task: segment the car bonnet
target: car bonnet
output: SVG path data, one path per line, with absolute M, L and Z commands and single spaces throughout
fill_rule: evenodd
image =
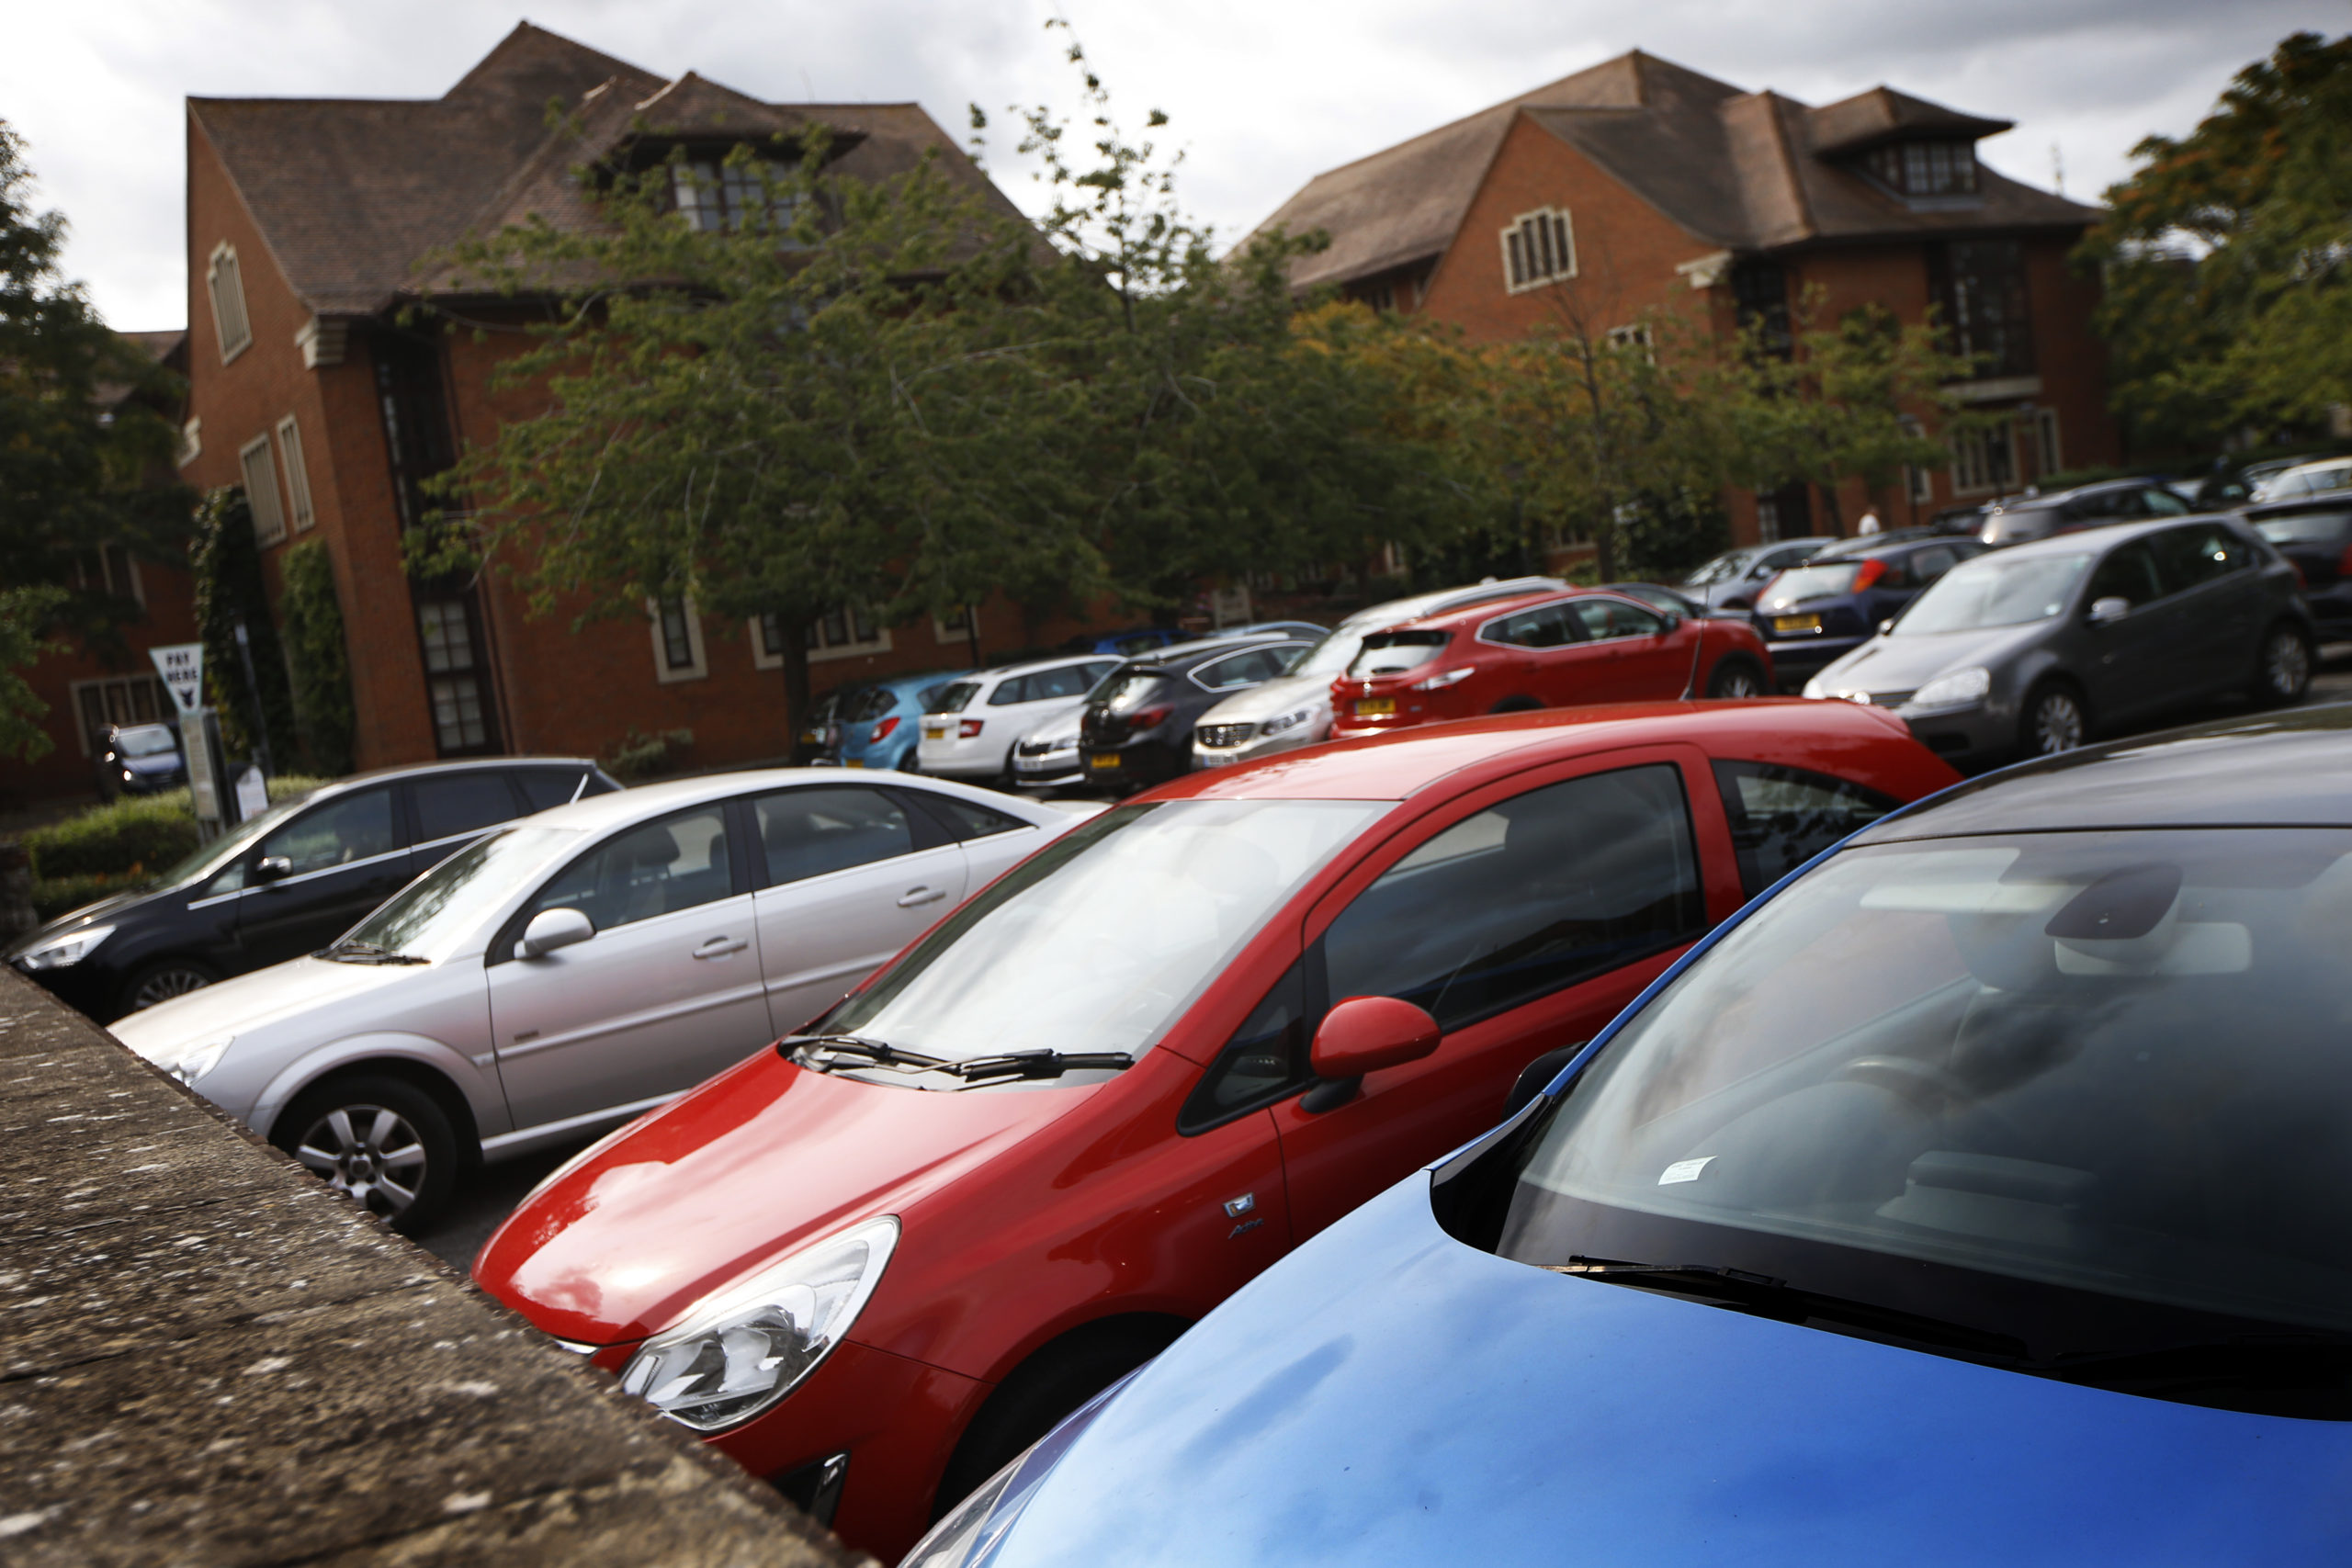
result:
M 410 1021 L 391 1010 L 406 982 L 415 981 L 425 971 L 408 965 L 345 963 L 301 957 L 219 982 L 128 1015 L 108 1026 L 110 1032 L 145 1060 L 168 1067 L 194 1045 L 225 1033 L 250 1041 L 268 1036 L 305 1046 L 373 1030 L 396 1031 Z
M 1306 706 L 1328 695 L 1330 679 L 1284 674 L 1224 698 L 1201 716 L 1201 724 L 1254 721 Z
M 1848 688 L 1875 692 L 1914 691 L 1948 671 L 1976 665 L 1996 667 L 2026 646 L 2064 623 L 2055 619 L 1984 630 L 1875 637 L 1826 668 L 1818 678 L 1823 687 L 1833 692 Z
M 2352 1551 L 2352 1508 L 2344 1502 L 2352 1425 L 2256 1416 L 2083 1388 L 1539 1269 L 1467 1247 L 1437 1227 L 1424 1175 L 1393 1190 L 1235 1295 L 1113 1397 L 1030 1495 L 988 1568 L 1088 1564 L 1510 1563 L 1829 1563 L 2342 1562 Z

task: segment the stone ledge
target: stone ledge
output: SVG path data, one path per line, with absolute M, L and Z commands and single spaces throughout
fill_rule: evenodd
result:
M 0 967 L 0 1560 L 27 1568 L 170 1564 L 673 1564 L 689 1568 L 849 1568 L 857 1560 L 777 1496 L 635 1401 L 432 1258 L 327 1191 L 300 1168 L 13 973 Z

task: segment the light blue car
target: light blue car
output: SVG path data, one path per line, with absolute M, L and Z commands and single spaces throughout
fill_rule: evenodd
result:
M 2337 706 L 2141 739 L 2007 770 L 1884 818 L 1792 875 L 1699 944 L 1490 1135 L 1386 1193 L 1290 1255 L 951 1510 L 901 1568 L 1503 1564 L 1846 1565 L 2345 1564 L 2352 1553 L 2352 709 Z
M 951 682 L 971 672 L 958 670 L 890 677 L 871 682 L 845 699 L 837 721 L 840 728 L 838 761 L 844 767 L 887 770 L 915 771 L 922 715 L 930 709 L 941 691 Z

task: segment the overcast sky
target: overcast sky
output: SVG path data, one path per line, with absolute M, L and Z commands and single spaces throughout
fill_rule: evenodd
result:
M 1313 175 L 1636 46 L 1730 82 L 1822 104 L 1883 83 L 1959 108 L 2016 120 L 2017 129 L 1984 145 L 1985 160 L 2009 175 L 2047 186 L 2061 158 L 2068 194 L 2089 198 L 2129 170 L 2129 150 L 2143 134 L 2189 130 L 2235 72 L 2299 28 L 2335 34 L 2352 26 L 2344 0 L 1976 0 L 1962 6 L 1882 0 L 532 0 L 526 12 L 469 0 L 10 0 L 9 44 L 0 62 L 0 112 L 27 140 L 44 197 L 72 221 L 67 265 L 119 329 L 185 325 L 184 96 L 438 96 L 524 17 L 665 76 L 691 69 L 764 100 L 917 100 L 957 136 L 976 99 L 998 123 L 993 169 L 1014 200 L 1034 207 L 1036 192 L 1012 159 L 1006 104 L 1068 100 L 1069 73 L 1042 22 L 1057 11 L 1071 19 L 1121 107 L 1137 126 L 1151 107 L 1172 117 L 1164 136 L 1187 150 L 1182 186 L 1191 210 L 1238 238 Z

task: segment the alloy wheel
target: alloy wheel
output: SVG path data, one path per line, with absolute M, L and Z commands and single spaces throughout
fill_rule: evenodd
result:
M 2310 680 L 2310 652 L 2302 637 L 2292 630 L 2282 628 L 2273 633 L 2264 651 L 2264 674 L 2271 697 L 2281 702 L 2292 701 L 2303 693 Z
M 2080 704 L 2069 693 L 2054 691 L 2046 693 L 2038 699 L 2031 713 L 2030 731 L 2032 750 L 2039 755 L 2053 755 L 2075 749 L 2083 744 L 2086 729 L 2085 716 Z
M 210 984 L 210 976 L 191 967 L 170 966 L 153 971 L 142 978 L 130 996 L 130 1010 L 139 1010 L 194 991 Z
M 1732 700 L 1752 698 L 1761 694 L 1761 683 L 1754 672 L 1743 665 L 1728 671 L 1718 679 L 1716 695 L 1722 699 Z
M 338 1190 L 383 1217 L 397 1218 L 413 1202 L 427 1176 L 427 1151 L 414 1126 L 390 1109 L 370 1104 L 353 1104 L 335 1108 L 318 1118 L 303 1134 L 293 1153 L 297 1160 Z

